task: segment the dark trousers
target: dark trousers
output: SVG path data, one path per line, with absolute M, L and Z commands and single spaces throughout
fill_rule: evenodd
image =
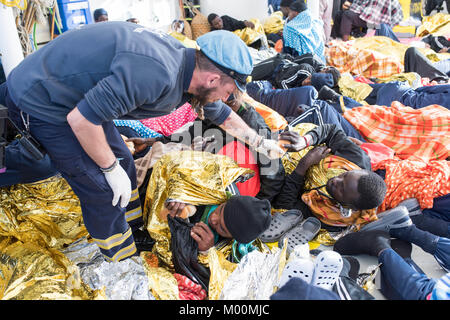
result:
M 315 88 L 311 86 L 305 86 L 286 89 L 273 89 L 272 84 L 268 81 L 256 81 L 248 84 L 247 87 L 247 93 L 255 100 L 273 109 L 283 116 L 286 117 L 295 117 L 299 115 L 298 106 L 302 104 L 311 106 L 317 97 L 317 92 Z
M 431 105 L 436 104 L 444 107 L 448 109 L 450 108 L 450 102 L 449 98 L 450 94 L 450 85 L 446 84 L 431 86 L 426 86 L 415 89 L 413 89 L 409 86 L 397 81 L 393 82 L 380 84 L 369 84 L 374 89 L 372 93 L 376 94 L 376 102 L 373 104 L 390 106 L 393 101 L 398 101 L 404 105 L 416 109 L 422 108 Z M 370 102 L 366 99 L 369 104 Z
M 423 213 L 432 217 L 443 220 L 447 222 L 450 222 L 450 194 L 447 194 L 447 195 L 435 198 L 433 202 L 433 207 L 430 209 L 425 209 L 424 208 Z
M 300 123 L 313 123 L 319 126 L 325 124 L 334 124 L 345 132 L 347 136 L 355 138 L 361 141 L 365 142 L 365 140 L 361 134 L 356 130 L 354 126 L 350 123 L 331 105 L 324 101 L 317 100 L 312 106 L 299 116 L 290 122 L 289 125 L 294 126 L 298 125 Z
M 317 125 L 328 124 L 335 124 L 345 132 L 348 136 L 356 138 L 362 141 L 365 141 L 361 134 L 346 120 L 338 110 L 338 106 L 333 106 L 324 101 L 316 100 L 317 96 L 317 91 L 311 86 L 306 86 L 287 89 L 272 89 L 271 84 L 267 81 L 257 81 L 247 84 L 247 91 L 250 96 L 257 101 L 271 108 L 287 119 L 290 125 L 294 126 L 300 123 L 313 123 Z M 361 105 L 347 97 L 343 97 L 347 108 L 350 108 Z M 305 110 L 300 114 L 298 108 L 300 106 Z
M 43 121 L 29 115 L 29 123 L 32 136 L 43 146 L 51 160 L 53 166 L 65 178 L 80 201 L 85 227 L 108 261 L 119 261 L 136 254 L 136 248 L 131 230 L 142 225 L 142 213 L 136 180 L 136 172 L 133 158 L 112 121 L 107 122 L 102 125 L 107 140 L 116 157 L 122 159 L 120 163 L 130 178 L 133 190 L 129 204 L 126 208 L 122 208 L 118 205 L 112 207 L 113 192 L 97 164 L 85 152 L 70 127 L 67 123 L 55 124 Z M 20 110 L 6 93 L 6 104 L 9 116 L 19 127 L 24 127 L 21 117 Z M 26 112 L 21 114 L 27 118 Z
M 355 13 L 354 12 L 349 10 L 345 10 L 342 14 L 342 18 L 340 24 L 340 35 L 342 36 L 347 35 L 348 37 L 351 33 L 353 28 L 356 27 L 360 27 L 364 28 L 367 27 L 367 23 L 359 17 L 359 14 Z
M 375 36 L 384 36 L 388 37 L 397 42 L 401 42 L 399 40 L 393 31 L 391 27 L 387 24 L 382 23 L 382 24 L 376 29 Z
M 6 171 L 0 174 L 0 187 L 11 186 L 17 184 L 32 183 L 37 181 L 46 179 L 57 174 L 58 172 L 52 165 L 50 159 L 47 154 L 42 160 L 35 160 L 23 147 L 16 139 L 6 146 L 5 151 L 5 161 Z
M 270 299 L 273 300 L 340 300 L 339 296 L 332 291 L 324 289 L 320 287 L 315 286 L 308 283 L 301 278 L 293 277 L 282 287 L 278 291 L 271 295 Z
M 378 259 L 381 264 L 381 293 L 389 300 L 426 300 L 427 295 L 431 293 L 436 283 L 434 279 L 428 278 L 421 270 L 417 270 L 413 264 L 408 263 L 392 249 L 385 249 L 380 255 Z
M 404 72 L 414 72 L 418 73 L 422 77 L 426 77 L 436 81 L 448 81 L 448 77 L 446 73 L 450 71 L 448 67 L 448 63 L 434 64 L 416 48 L 411 47 L 406 50 L 404 58 Z M 445 68 L 442 70 L 438 69 L 438 67 Z

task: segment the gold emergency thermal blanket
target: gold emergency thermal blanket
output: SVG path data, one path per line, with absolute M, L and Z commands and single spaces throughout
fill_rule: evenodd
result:
M 153 250 L 164 263 L 171 267 L 172 256 L 169 249 L 170 239 L 170 231 L 167 221 L 162 221 L 159 216 L 159 212 L 163 209 L 164 203 L 168 198 L 181 202 L 193 205 L 204 205 L 219 204 L 225 202 L 228 198 L 226 187 L 240 177 L 250 178 L 254 173 L 252 170 L 239 167 L 235 161 L 228 157 L 199 151 L 183 151 L 167 153 L 155 165 L 148 185 L 144 208 L 144 223 L 150 235 L 156 242 Z
M 66 245 L 88 234 L 83 224 L 79 201 L 65 180 L 59 177 L 53 177 L 36 183 L 0 188 L 0 299 L 34 300 L 47 299 L 55 300 L 60 299 L 92 299 L 101 298 L 99 292 L 90 289 L 81 282 L 77 267 L 60 251 Z
M 241 38 L 246 44 L 246 45 L 250 45 L 254 43 L 254 42 L 258 40 L 263 39 L 263 41 L 267 42 L 265 34 L 264 28 L 259 19 L 250 19 L 249 21 L 253 23 L 255 26 L 255 28 L 245 27 L 247 28 L 237 30 L 233 32 L 235 34 Z
M 266 34 L 279 33 L 283 31 L 284 25 L 283 13 L 280 11 L 276 11 L 271 14 L 265 21 L 263 26 Z
M 416 32 L 416 36 L 421 37 L 427 36 L 429 34 L 436 36 L 448 36 L 450 33 L 450 14 L 446 14 L 441 12 L 433 15 L 424 17 L 422 21 L 422 24 L 418 27 Z

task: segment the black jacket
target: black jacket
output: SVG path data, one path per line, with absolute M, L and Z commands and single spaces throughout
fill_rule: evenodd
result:
M 233 32 L 234 31 L 246 28 L 247 27 L 244 22 L 233 18 L 227 15 L 222 15 L 221 18 L 223 22 L 223 29 L 226 30 Z
M 344 132 L 333 124 L 326 124 L 315 128 L 308 133 L 313 137 L 312 145 L 318 145 L 324 143 L 331 149 L 331 153 L 350 161 L 357 165 L 362 169 L 371 170 L 371 162 L 369 157 L 364 150 L 350 140 Z M 304 192 L 304 176 L 301 176 L 294 171 L 289 175 L 287 175 L 283 186 L 272 205 L 276 208 L 289 209 L 296 208 L 300 209 L 305 215 L 305 212 L 310 212 L 309 208 L 301 201 L 300 197 Z

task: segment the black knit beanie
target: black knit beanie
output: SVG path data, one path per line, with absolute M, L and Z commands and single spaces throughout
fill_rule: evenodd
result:
M 232 196 L 226 203 L 224 210 L 224 219 L 225 225 L 235 240 L 241 243 L 248 243 L 254 240 L 263 232 L 268 228 L 271 221 L 271 207 L 270 202 L 266 199 L 262 200 L 249 196 Z

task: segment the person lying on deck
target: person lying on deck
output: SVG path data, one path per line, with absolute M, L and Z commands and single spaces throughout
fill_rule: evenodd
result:
M 219 16 L 218 14 L 212 13 L 208 15 L 208 22 L 210 23 L 212 31 L 213 30 L 224 30 L 231 31 L 231 32 L 249 27 L 253 29 L 255 28 L 255 26 L 251 21 L 243 20 L 238 20 L 227 15 Z
M 191 230 L 191 237 L 198 243 L 199 251 L 206 251 L 217 243 L 222 238 L 233 239 L 240 243 L 246 244 L 252 242 L 263 232 L 268 228 L 271 220 L 271 203 L 267 200 L 262 200 L 248 196 L 234 195 L 224 203 L 216 205 L 202 206 L 197 206 L 195 214 L 188 219 L 194 225 Z M 173 217 L 181 216 L 187 205 L 187 204 L 179 202 L 166 202 L 165 206 L 168 210 L 168 214 Z
M 383 202 L 386 191 L 386 185 L 382 177 L 371 171 L 370 157 L 341 130 L 336 128 L 336 125 L 326 124 L 315 128 L 306 133 L 301 139 L 305 141 L 304 147 L 317 146 L 301 158 L 293 172 L 287 175 L 284 185 L 279 194 L 272 203 L 274 208 L 287 209 L 299 208 L 306 215 L 314 215 L 321 221 L 324 228 L 338 229 L 355 224 L 360 224 L 370 221 L 376 220 L 376 208 Z M 307 174 L 309 169 L 315 165 L 323 171 L 319 180 L 318 175 L 313 177 Z M 290 134 L 287 132 L 282 134 L 280 138 Z M 318 146 L 323 144 L 327 146 Z

